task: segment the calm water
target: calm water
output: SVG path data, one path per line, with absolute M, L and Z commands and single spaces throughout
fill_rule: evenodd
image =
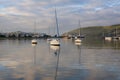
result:
M 49 46 L 49 43 L 45 40 L 38 40 L 38 44 L 35 46 L 36 45 L 31 45 L 31 40 L 0 40 L 0 80 L 120 80 L 120 41 L 108 42 L 99 40 L 83 41 L 83 43 L 81 44 L 75 44 L 74 41 L 70 40 L 61 40 L 61 47 Z

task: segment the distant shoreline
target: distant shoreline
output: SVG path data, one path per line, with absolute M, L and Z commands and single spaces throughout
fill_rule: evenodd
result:
M 67 36 L 74 36 L 79 35 L 79 29 L 81 31 L 81 33 L 80 31 L 81 35 L 85 35 L 86 38 L 97 38 L 110 37 L 119 36 L 120 38 L 120 24 L 116 25 L 108 26 L 98 26 L 88 27 L 80 28 L 67 32 L 62 35 Z

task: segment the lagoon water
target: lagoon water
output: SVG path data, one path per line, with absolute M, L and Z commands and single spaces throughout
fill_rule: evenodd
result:
M 48 41 L 46 40 L 38 40 L 38 44 L 36 45 L 31 45 L 31 40 L 0 40 L 0 80 L 120 80 L 120 41 L 114 41 L 110 42 L 98 40 L 94 40 L 88 41 L 85 40 L 81 43 L 83 44 L 75 44 L 74 41 L 70 40 L 61 40 L 61 45 L 60 47 L 50 46 Z

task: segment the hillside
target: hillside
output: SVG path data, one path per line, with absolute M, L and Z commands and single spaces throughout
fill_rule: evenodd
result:
M 97 26 L 89 27 L 81 28 L 81 34 L 84 35 L 86 36 L 84 37 L 91 38 L 101 38 L 105 36 L 116 36 L 114 35 L 120 36 L 120 24 L 116 24 L 118 25 L 106 26 Z M 75 29 L 77 30 L 73 30 L 69 32 L 68 33 L 68 34 L 73 35 L 75 35 L 79 33 L 79 29 Z M 116 34 L 115 35 L 115 33 L 116 33 Z

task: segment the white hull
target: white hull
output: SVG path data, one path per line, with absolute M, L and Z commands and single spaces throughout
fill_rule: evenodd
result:
M 37 40 L 35 39 L 34 39 L 30 42 L 33 44 L 37 44 Z
M 50 45 L 56 46 L 60 46 L 60 44 L 59 40 L 55 39 L 54 39 L 50 41 Z
M 105 40 L 110 41 L 112 40 L 112 37 L 105 37 Z
M 76 44 L 77 43 L 81 43 L 83 41 L 80 39 L 75 39 Z

